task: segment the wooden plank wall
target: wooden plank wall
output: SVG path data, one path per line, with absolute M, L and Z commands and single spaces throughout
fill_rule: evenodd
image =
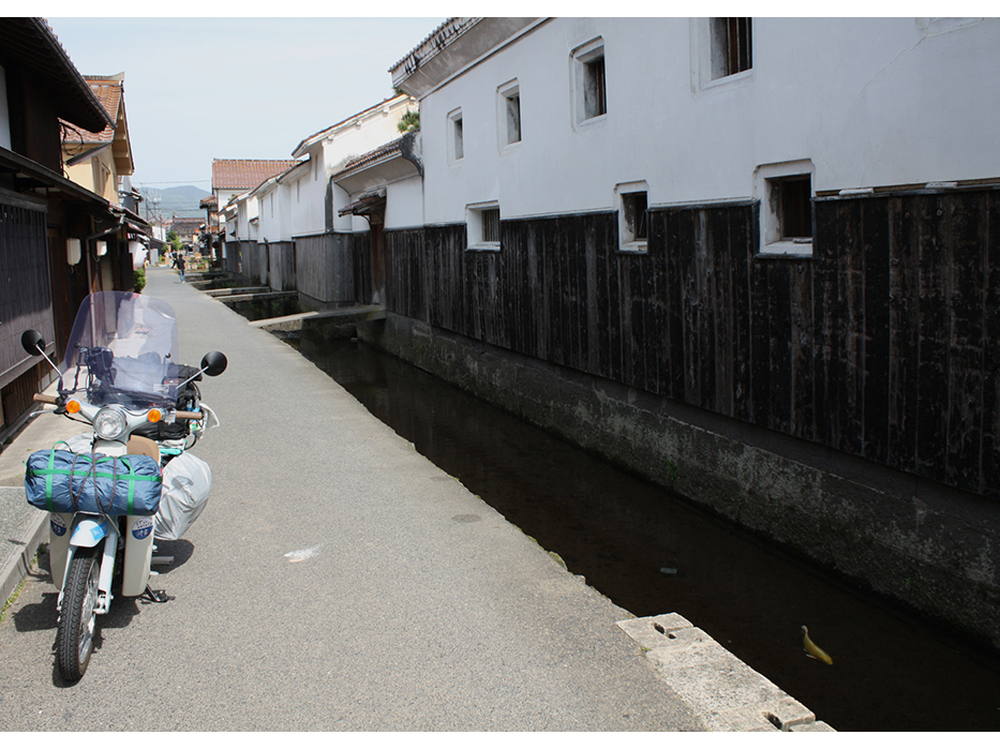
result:
M 295 255 L 294 242 L 277 242 L 267 244 L 268 252 L 267 259 L 268 265 L 267 282 L 271 289 L 278 291 L 290 291 L 295 290 L 296 281 L 295 264 Z
M 466 251 L 464 224 L 387 233 L 388 309 L 481 341 L 601 377 L 991 497 L 1000 495 L 1000 192 L 986 189 L 932 194 L 908 194 L 815 201 L 816 234 L 812 259 L 758 257 L 757 206 L 752 204 L 652 210 L 647 254 L 618 253 L 615 213 L 501 222 L 501 252 Z
M 354 254 L 351 248 L 352 234 L 327 234 L 296 238 L 295 243 L 295 258 L 296 286 L 297 290 L 317 300 L 324 302 L 354 302 Z
M 373 288 L 373 283 L 371 261 L 371 240 L 370 231 L 353 235 L 351 239 L 350 248 L 353 258 L 353 278 L 355 301 L 366 304 L 372 302 Z
M 39 331 L 47 343 L 53 343 L 54 331 L 46 221 L 46 212 L 8 203 L 0 196 L 0 303 L 0 388 L 12 381 L 30 358 L 21 347 L 20 338 L 23 331 L 32 328 Z

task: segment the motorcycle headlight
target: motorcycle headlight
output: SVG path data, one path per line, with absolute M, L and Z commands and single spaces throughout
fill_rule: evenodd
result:
M 114 440 L 120 437 L 126 430 L 127 424 L 125 415 L 117 409 L 107 407 L 99 410 L 93 421 L 94 430 L 98 437 L 105 440 Z

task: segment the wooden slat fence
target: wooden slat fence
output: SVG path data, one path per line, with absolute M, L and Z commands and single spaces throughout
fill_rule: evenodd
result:
M 812 259 L 759 257 L 756 204 L 670 208 L 650 211 L 648 254 L 618 253 L 615 213 L 501 222 L 501 252 L 467 251 L 464 224 L 386 233 L 388 309 L 494 345 L 591 374 L 991 497 L 1000 497 L 1000 191 L 981 189 L 934 194 L 920 193 L 816 201 L 814 250 Z

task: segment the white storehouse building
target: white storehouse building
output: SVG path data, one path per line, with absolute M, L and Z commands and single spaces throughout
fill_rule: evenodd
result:
M 996 131 L 1000 110 L 1000 19 L 879 18 L 451 18 L 391 68 L 393 87 L 420 100 L 420 134 L 373 153 L 333 175 L 355 214 L 382 213 L 383 223 L 366 234 L 372 277 L 384 277 L 387 320 L 373 335 L 380 345 L 823 563 L 1000 644 L 1000 628 L 987 603 L 1000 592 L 1000 461 L 1000 348 L 1000 263 L 996 230 L 1000 213 L 1000 159 Z
M 352 159 L 374 148 L 400 137 L 398 124 L 407 111 L 417 112 L 416 100 L 406 95 L 396 95 L 304 138 L 293 150 L 294 164 L 237 199 L 237 241 L 241 243 L 241 251 L 248 274 L 275 289 L 299 290 L 305 304 L 321 305 L 353 302 L 355 298 L 356 277 L 362 270 L 355 267 L 353 233 L 367 231 L 369 225 L 363 219 L 339 215 L 348 201 L 348 194 L 331 182 L 330 177 Z M 252 201 L 258 205 L 256 235 L 251 237 Z M 240 219 L 244 214 L 248 217 L 245 224 Z

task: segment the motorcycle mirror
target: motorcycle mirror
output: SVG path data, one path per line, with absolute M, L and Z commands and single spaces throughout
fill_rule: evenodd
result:
M 21 344 L 24 349 L 29 355 L 36 356 L 44 353 L 45 343 L 43 338 L 37 330 L 29 329 L 22 334 L 21 340 Z
M 221 374 L 226 370 L 228 363 L 227 357 L 221 352 L 215 351 L 206 354 L 201 361 L 201 368 L 208 376 L 217 376 Z

